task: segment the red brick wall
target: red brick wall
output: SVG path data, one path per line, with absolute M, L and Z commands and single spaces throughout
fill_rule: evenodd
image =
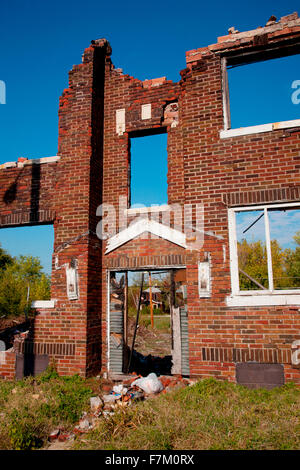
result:
M 183 125 L 187 136 L 192 135 L 196 145 L 187 138 L 184 145 L 185 200 L 191 202 L 203 202 L 205 209 L 205 230 L 211 230 L 224 237 L 224 242 L 207 240 L 202 248 L 212 254 L 212 297 L 208 299 L 197 299 L 197 272 L 191 273 L 188 302 L 190 338 L 190 366 L 192 374 L 203 375 L 214 375 L 235 380 L 234 356 L 236 362 L 242 361 L 277 362 L 291 364 L 291 343 L 300 337 L 300 320 L 298 307 L 227 308 L 225 300 L 231 291 L 229 264 L 228 227 L 228 208 L 232 205 L 245 205 L 264 202 L 291 201 L 299 201 L 299 178 L 300 134 L 299 129 L 283 130 L 224 139 L 220 139 L 220 132 L 223 128 L 223 115 L 221 71 L 221 59 L 210 47 L 194 61 L 195 55 L 182 75 L 181 85 L 184 92 L 183 105 Z M 286 380 L 294 380 L 300 384 L 299 371 L 286 365 Z M 226 246 L 226 261 L 222 260 L 222 245 Z M 227 49 L 239 46 L 230 44 Z
M 17 163 L 12 168 L 2 168 L 0 171 L 0 227 L 5 227 L 29 224 L 35 224 L 48 222 L 53 223 L 55 216 L 55 197 L 57 173 L 58 163 L 46 163 L 42 164 L 36 163 L 33 159 L 33 164 L 27 164 L 22 167 L 17 167 Z
M 187 69 L 181 72 L 182 79 L 178 84 L 161 78 L 142 82 L 115 69 L 110 60 L 111 49 L 106 40 L 94 41 L 84 53 L 82 64 L 73 67 L 68 87 L 60 98 L 58 154 L 61 158 L 58 164 L 40 166 L 41 184 L 38 203 L 32 196 L 32 173 L 25 167 L 18 188 L 17 198 L 13 199 L 9 210 L 18 211 L 30 206 L 54 210 L 56 214 L 52 280 L 52 298 L 57 299 L 56 308 L 38 312 L 32 337 L 39 351 L 46 351 L 57 360 L 59 372 L 66 374 L 91 375 L 106 370 L 107 348 L 106 314 L 107 281 L 108 269 L 146 267 L 170 261 L 175 265 L 177 258 L 187 269 L 189 338 L 190 342 L 190 375 L 219 377 L 235 381 L 235 363 L 241 361 L 276 362 L 285 363 L 286 379 L 300 383 L 299 370 L 291 367 L 290 350 L 292 341 L 300 338 L 299 310 L 291 306 L 275 307 L 228 308 L 225 300 L 231 292 L 228 237 L 228 207 L 260 202 L 299 201 L 299 181 L 300 129 L 289 129 L 224 139 L 219 138 L 223 126 L 223 107 L 221 57 L 244 49 L 257 51 L 280 42 L 281 46 L 292 39 L 300 41 L 299 26 L 291 25 L 295 18 L 282 20 L 276 30 L 268 29 L 260 42 L 259 31 L 241 38 L 234 35 L 219 39 L 219 43 L 187 53 Z M 205 204 L 205 231 L 217 234 L 206 235 L 202 249 L 186 250 L 165 240 L 133 240 L 105 256 L 106 242 L 102 243 L 95 234 L 99 219 L 95 212 L 101 203 L 114 205 L 119 223 L 119 197 L 129 198 L 130 137 L 166 131 L 168 135 L 168 203 Z M 205 251 L 211 254 L 212 289 L 211 298 L 198 298 L 198 261 L 203 259 Z M 74 257 L 78 262 L 79 300 L 68 300 L 66 290 L 66 268 Z M 124 108 L 126 117 L 125 133 L 119 136 L 116 131 L 116 110 Z M 5 169 L 0 172 L 4 195 L 8 187 L 4 174 L 13 182 L 21 170 Z M 152 104 L 151 119 L 141 120 L 142 104 Z M 167 110 L 171 103 L 178 105 L 178 123 L 174 123 Z M 0 217 L 6 216 L 7 207 L 0 201 Z
M 1 357 L 0 366 L 0 378 L 7 380 L 13 380 L 15 377 L 15 366 L 16 356 L 15 352 L 6 351 Z M 2 357 L 5 355 L 5 358 Z
M 203 203 L 205 210 L 205 231 L 212 231 L 222 239 L 206 235 L 203 249 L 198 252 L 187 253 L 188 311 L 190 338 L 190 369 L 192 375 L 213 376 L 235 380 L 235 362 L 253 361 L 286 364 L 286 379 L 300 381 L 298 370 L 291 367 L 291 343 L 300 337 L 299 308 L 283 307 L 227 308 L 225 299 L 231 292 L 228 235 L 228 208 L 234 205 L 246 205 L 250 203 L 299 201 L 300 180 L 299 176 L 300 130 L 282 130 L 220 140 L 220 132 L 223 128 L 223 107 L 221 57 L 214 51 L 228 48 L 236 49 L 247 41 L 232 45 L 227 43 L 195 51 L 193 55 L 188 55 L 188 69 L 183 71 L 179 89 L 174 85 L 179 106 L 179 125 L 175 128 L 168 127 L 168 150 L 169 156 L 168 189 L 169 203 L 175 202 L 192 204 Z M 128 196 L 128 164 L 129 160 L 128 139 L 132 130 L 150 130 L 159 125 L 157 119 L 159 105 L 166 89 L 162 83 L 149 93 L 138 81 L 113 70 L 106 80 L 106 94 L 103 173 L 104 177 L 103 200 L 116 207 L 119 195 Z M 126 267 L 131 256 L 141 260 L 147 254 L 156 255 L 178 252 L 176 245 L 162 243 L 161 239 L 159 244 L 137 241 L 128 243 L 108 255 L 103 255 L 103 265 Z M 212 278 L 212 296 L 206 299 L 198 297 L 198 270 L 197 261 L 202 258 L 204 251 L 211 254 Z M 126 133 L 122 136 L 117 136 L 115 128 L 115 110 L 126 108 Z M 139 120 L 141 104 L 151 103 L 155 93 L 157 106 L 150 121 Z M 102 313 L 106 314 L 106 285 L 104 281 Z M 257 40 L 248 40 L 248 48 L 257 47 Z M 300 36 L 296 28 L 282 34 L 280 40 L 286 33 Z M 276 41 L 279 36 L 271 33 L 270 42 Z M 107 335 L 104 328 L 103 339 Z
M 95 235 L 96 221 L 96 209 L 102 200 L 103 112 L 104 86 L 104 71 L 106 55 L 110 53 L 109 44 L 104 40 L 92 44 L 84 53 L 82 64 L 74 67 L 70 74 L 69 87 L 61 97 L 59 111 L 59 139 L 58 152 L 61 157 L 61 170 L 58 182 L 59 194 L 56 207 L 58 215 L 55 228 L 54 265 L 52 273 L 52 297 L 58 299 L 57 306 L 51 316 L 51 321 L 56 331 L 54 339 L 58 344 L 71 343 L 75 345 L 75 358 L 66 357 L 59 362 L 63 364 L 63 373 L 70 374 L 76 371 L 82 375 L 97 373 L 100 369 L 101 313 L 100 309 L 101 295 L 101 242 Z M 69 300 L 66 295 L 66 282 L 65 265 L 69 266 L 73 257 L 78 262 L 79 300 Z M 48 333 L 41 317 L 38 321 L 35 333 L 35 342 L 47 342 Z

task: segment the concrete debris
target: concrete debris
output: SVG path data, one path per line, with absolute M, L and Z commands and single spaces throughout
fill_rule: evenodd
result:
M 117 400 L 121 398 L 121 395 L 119 394 L 111 394 L 107 395 L 103 395 L 103 400 L 105 404 L 109 403 L 113 403 Z
M 78 426 L 76 428 L 81 431 L 86 431 L 90 430 L 93 426 L 93 423 L 89 421 L 90 420 L 86 418 L 81 420 L 80 419 Z
M 91 411 L 97 411 L 101 406 L 102 408 L 104 404 L 102 399 L 98 396 L 94 396 L 96 397 L 91 397 L 90 400 Z
M 161 393 L 166 393 L 173 390 L 195 384 L 195 380 L 184 378 L 180 376 L 158 376 L 153 372 L 144 377 L 134 373 L 132 376 L 126 377 L 124 381 L 115 385 L 111 381 L 109 385 L 105 380 L 101 387 L 102 395 L 90 397 L 90 412 L 83 412 L 78 424 L 74 427 L 73 432 L 69 432 L 59 429 L 52 431 L 48 439 L 50 442 L 57 440 L 62 442 L 67 440 L 74 439 L 75 435 L 79 436 L 95 428 L 101 418 L 108 419 L 116 412 L 124 409 L 136 401 L 154 398 Z

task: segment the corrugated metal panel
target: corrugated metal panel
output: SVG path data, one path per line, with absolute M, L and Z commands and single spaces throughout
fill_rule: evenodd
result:
M 118 300 L 112 297 L 110 304 L 110 371 L 114 373 L 123 373 L 123 343 L 124 325 L 123 308 L 123 304 L 121 300 Z M 111 293 L 116 293 L 120 299 L 122 298 L 122 290 L 121 283 L 111 282 Z
M 182 375 L 184 375 L 189 376 L 190 372 L 189 365 L 189 353 L 188 330 L 188 323 L 187 312 L 187 308 L 186 306 L 180 309 L 181 334 L 181 363 Z

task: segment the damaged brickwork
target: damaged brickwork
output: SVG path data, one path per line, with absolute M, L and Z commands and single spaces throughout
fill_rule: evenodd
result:
M 30 351 L 54 359 L 60 375 L 78 373 L 83 376 L 109 372 L 109 314 L 108 289 L 110 272 L 152 268 L 186 268 L 189 362 L 190 376 L 205 377 L 212 376 L 236 382 L 236 365 L 242 363 L 283 364 L 285 380 L 300 383 L 299 368 L 291 363 L 292 344 L 300 339 L 300 293 L 294 294 L 292 302 L 240 305 L 228 302 L 232 292 L 228 211 L 232 208 L 268 203 L 295 203 L 300 201 L 299 161 L 300 157 L 300 121 L 234 130 L 230 129 L 225 65 L 300 53 L 300 20 L 295 13 L 277 20 L 271 19 L 266 26 L 245 32 L 238 32 L 233 28 L 215 44 L 186 52 L 187 68 L 182 71 L 178 84 L 163 78 L 142 81 L 125 74 L 111 63 L 111 46 L 105 39 L 95 40 L 84 52 L 82 63 L 73 67 L 69 77 L 69 87 L 63 92 L 59 105 L 59 129 L 58 156 L 37 161 L 21 161 L 1 165 L 0 227 L 53 223 L 55 236 L 52 267 L 51 302 L 37 304 L 35 321 L 28 340 Z M 106 254 L 107 240 L 101 241 L 95 233 L 100 218 L 96 208 L 102 203 L 113 205 L 122 219 L 125 210 L 119 211 L 120 196 L 130 205 L 130 138 L 166 132 L 168 139 L 168 204 L 191 205 L 203 204 L 205 213 L 203 246 L 199 249 L 179 246 L 167 239 L 135 237 Z M 199 263 L 210 263 L 210 290 L 204 297 L 199 290 Z M 9 379 L 13 376 L 14 352 L 5 352 L 6 364 L 0 362 L 0 375 Z M 78 291 L 70 298 L 66 268 L 72 269 L 78 280 Z

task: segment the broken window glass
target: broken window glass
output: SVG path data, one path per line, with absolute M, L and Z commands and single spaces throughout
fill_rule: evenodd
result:
M 300 288 L 300 209 L 287 208 L 279 209 L 269 210 L 270 231 L 272 258 L 272 265 L 274 289 L 287 290 Z
M 257 209 L 236 211 L 236 235 L 239 278 L 239 291 L 274 291 L 295 290 L 300 288 L 300 208 L 294 205 L 284 207 L 270 206 Z
M 240 290 L 264 290 L 269 288 L 268 277 L 268 272 L 264 215 L 264 210 L 254 210 L 252 211 L 242 211 L 236 213 L 237 242 L 238 256 L 239 280 L 239 284 Z

